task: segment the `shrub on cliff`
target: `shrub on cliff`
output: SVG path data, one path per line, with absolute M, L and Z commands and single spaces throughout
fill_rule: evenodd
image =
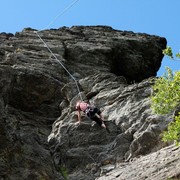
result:
M 175 121 L 171 123 L 168 127 L 168 130 L 163 133 L 163 140 L 164 142 L 171 141 L 175 141 L 176 145 L 180 145 L 180 141 L 179 143 L 180 137 L 180 112 L 178 116 L 175 116 Z
M 175 54 L 175 57 L 178 59 L 175 59 L 173 54 L 172 49 L 171 47 L 167 46 L 166 49 L 163 50 L 163 54 L 169 57 L 174 60 L 180 60 L 180 52 Z
M 152 102 L 151 107 L 154 112 L 158 114 L 166 114 L 170 112 L 174 109 L 179 105 L 180 105 L 180 71 L 177 72 L 173 74 L 171 69 L 167 67 L 165 75 L 161 77 L 156 80 L 154 85 L 153 87 L 154 93 L 152 97 Z M 168 129 L 168 130 L 163 133 L 163 141 L 169 141 L 173 140 L 177 143 L 175 144 L 179 144 L 180 136 L 180 113 L 179 115 L 175 117 L 175 121 L 169 124 Z

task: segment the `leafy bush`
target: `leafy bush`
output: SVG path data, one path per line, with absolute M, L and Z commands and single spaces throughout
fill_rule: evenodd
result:
M 155 84 L 153 87 L 154 91 L 154 95 L 152 97 L 152 103 L 151 107 L 155 113 L 161 114 L 165 114 L 170 112 L 171 111 L 179 104 L 180 100 L 180 71 L 176 72 L 173 76 L 171 69 L 167 68 L 166 71 L 165 75 L 156 80 Z
M 163 50 L 163 54 L 170 57 L 170 58 L 175 60 L 177 59 L 174 59 L 173 52 L 172 53 L 172 48 L 168 46 L 167 45 L 166 49 Z M 180 53 L 178 53 L 174 55 L 177 57 L 175 58 L 180 58 Z M 178 60 L 179 60 L 180 59 L 178 59 Z
M 154 93 L 152 97 L 152 102 L 151 107 L 154 112 L 158 114 L 166 114 L 170 112 L 176 108 L 180 103 L 180 71 L 177 72 L 173 74 L 171 69 L 167 67 L 166 72 L 163 77 L 158 78 L 155 82 L 154 87 L 153 85 Z M 168 130 L 167 131 L 163 133 L 163 141 L 169 141 L 174 140 L 177 145 L 180 137 L 180 113 L 179 116 L 175 117 L 175 122 L 173 122 L 168 126 Z
M 170 141 L 175 141 L 176 145 L 180 145 L 179 140 L 180 142 L 180 112 L 179 115 L 175 117 L 175 121 L 169 124 L 168 129 L 168 130 L 163 133 L 163 139 L 161 139 L 165 142 Z

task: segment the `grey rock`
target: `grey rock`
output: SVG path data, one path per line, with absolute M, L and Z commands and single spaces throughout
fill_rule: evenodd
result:
M 82 123 L 78 126 L 73 125 L 77 119 L 74 111 L 67 111 L 53 124 L 53 128 L 49 140 L 50 147 L 54 158 L 58 158 L 57 165 L 61 164 L 69 169 L 70 175 L 76 169 L 82 170 L 90 174 L 89 175 L 94 177 L 101 174 L 104 172 L 101 167 L 105 164 L 115 164 L 119 162 L 128 161 L 131 159 L 140 155 L 145 155 L 159 149 L 164 146 L 160 139 L 161 132 L 166 129 L 168 123 L 172 120 L 171 115 L 165 116 L 153 115 L 150 109 L 150 101 L 149 97 L 152 93 L 149 89 L 153 83 L 152 79 L 148 79 L 132 85 L 128 85 L 124 82 L 120 84 L 121 78 L 114 78 L 114 75 L 103 73 L 97 74 L 93 77 L 91 76 L 86 78 L 87 85 L 83 79 L 79 81 L 82 88 L 90 93 L 96 91 L 95 95 L 91 97 L 90 102 L 100 107 L 103 105 L 102 109 L 103 115 L 107 121 L 107 124 L 110 130 L 110 134 L 97 126 L 91 126 L 91 121 L 84 117 Z M 85 168 L 93 163 L 97 165 L 96 171 L 89 171 Z M 109 84 L 103 83 L 103 79 L 107 80 Z M 95 86 L 88 86 L 92 83 L 95 82 Z
M 153 180 L 163 179 L 161 180 L 170 179 L 179 179 L 180 177 L 179 170 L 180 162 L 179 158 L 180 148 L 176 147 L 172 145 L 172 146 L 167 147 L 160 150 L 156 152 L 150 154 L 146 156 L 142 156 L 138 158 L 135 158 L 131 161 L 126 163 L 120 163 L 116 165 L 116 168 L 109 172 L 99 178 L 96 178 L 96 180 L 113 180 L 111 179 L 123 180 L 127 179 L 132 180 L 143 180 L 145 179 L 150 180 L 155 179 Z
M 162 116 L 152 114 L 150 107 L 150 98 L 154 81 L 150 76 L 155 76 L 160 66 L 163 57 L 162 51 L 166 46 L 166 38 L 139 33 L 119 31 L 106 26 L 75 26 L 70 28 L 64 27 L 58 29 L 46 30 L 38 32 L 51 49 L 58 59 L 54 59 L 42 42 L 37 37 L 36 30 L 28 28 L 14 35 L 4 33 L 0 34 L 0 129 L 0 179 L 66 179 L 82 179 L 93 180 L 101 175 L 110 173 L 120 163 L 130 163 L 133 159 L 143 155 L 145 160 L 148 154 L 159 150 L 166 145 L 161 142 L 160 137 L 161 132 L 167 128 L 167 124 L 173 120 L 173 114 Z M 83 115 L 81 124 L 76 126 L 77 116 L 74 106 L 81 97 L 100 108 L 106 123 L 110 130 L 110 134 Z M 60 65 L 61 63 L 67 67 L 70 74 Z M 75 80 L 78 84 L 79 92 L 76 85 Z M 71 74 L 77 79 L 72 79 Z M 135 177 L 136 171 L 131 176 Z M 125 173 L 124 177 L 129 177 Z

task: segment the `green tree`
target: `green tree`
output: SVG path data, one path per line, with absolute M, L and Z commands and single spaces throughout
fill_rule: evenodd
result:
M 180 52 L 176 54 L 175 55 L 176 58 L 175 59 L 172 51 L 172 48 L 168 46 L 167 45 L 166 49 L 163 50 L 163 54 L 169 57 L 174 60 L 178 60 L 179 62 L 180 58 Z
M 180 71 L 177 72 L 173 74 L 172 70 L 170 68 L 166 68 L 166 71 L 164 75 L 156 80 L 154 85 L 153 87 L 154 93 L 152 97 L 151 98 L 152 100 L 151 107 L 154 113 L 161 114 L 166 114 L 170 112 L 176 108 L 179 104 L 180 106 Z M 180 139 L 180 115 L 176 117 L 175 116 L 175 121 L 169 124 L 168 129 L 168 130 L 163 133 L 163 141 L 169 141 L 174 140 L 177 145 Z
M 180 112 L 179 115 L 175 117 L 175 121 L 171 123 L 168 127 L 168 130 L 166 131 L 164 131 L 163 135 L 163 139 L 161 139 L 165 142 L 170 141 L 175 141 L 176 145 L 179 146 L 180 144 L 179 139 L 180 141 Z

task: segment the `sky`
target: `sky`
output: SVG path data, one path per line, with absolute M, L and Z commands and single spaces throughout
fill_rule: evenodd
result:
M 178 53 L 180 50 L 180 0 L 109 0 L 27 0 L 29 1 L 21 0 L 1 0 L 0 21 L 0 32 L 12 33 L 14 34 L 21 31 L 25 28 L 30 27 L 34 29 L 41 30 L 53 28 L 55 29 L 64 26 L 69 27 L 79 25 L 103 25 L 110 26 L 114 29 L 120 30 L 131 31 L 138 33 L 146 33 L 152 35 L 157 35 L 166 38 L 168 43 L 167 45 L 172 47 L 174 53 Z M 174 61 L 164 56 L 161 67 L 156 76 L 162 76 L 165 71 L 165 67 L 168 66 L 174 71 L 180 70 L 180 61 Z

